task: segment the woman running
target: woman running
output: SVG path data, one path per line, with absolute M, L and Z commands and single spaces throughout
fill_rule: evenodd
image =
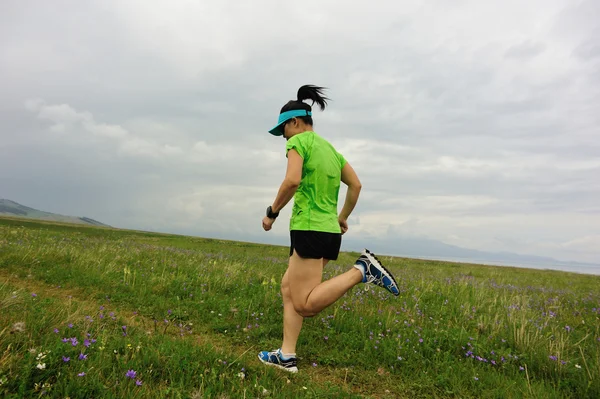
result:
M 374 254 L 365 249 L 350 270 L 326 281 L 322 281 L 323 268 L 331 260 L 337 260 L 341 245 L 341 236 L 349 230 L 347 220 L 356 204 L 361 190 L 361 183 L 354 170 L 344 157 L 326 140 L 313 131 L 312 107 L 303 101 L 310 100 L 324 111 L 328 98 L 323 95 L 324 88 L 306 84 L 298 89 L 297 100 L 291 100 L 281 109 L 277 125 L 269 131 L 273 135 L 286 138 L 287 171 L 274 202 L 268 207 L 262 224 L 265 231 L 269 231 L 281 211 L 293 197 L 294 201 L 290 223 L 290 255 L 288 268 L 282 279 L 281 290 L 283 301 L 283 344 L 278 350 L 260 352 L 258 356 L 262 362 L 293 372 L 297 372 L 296 345 L 304 318 L 314 316 L 330 305 L 359 283 L 370 283 L 383 287 L 396 296 L 399 292 L 394 277 L 383 267 Z M 337 213 L 338 195 L 341 181 L 348 186 L 345 202 L 341 214 Z

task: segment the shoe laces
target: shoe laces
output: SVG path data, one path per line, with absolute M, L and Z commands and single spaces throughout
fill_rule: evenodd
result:
M 366 278 L 365 284 L 365 291 L 369 291 L 369 284 L 372 283 L 376 283 L 377 278 L 376 277 L 372 275 L 368 275 Z
M 369 284 L 367 283 L 372 283 L 377 282 L 375 281 L 379 279 L 378 278 L 372 275 L 370 275 L 366 277 L 366 283 Z

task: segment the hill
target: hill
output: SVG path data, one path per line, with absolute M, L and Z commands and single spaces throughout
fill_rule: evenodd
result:
M 109 227 L 111 227 L 93 219 L 86 217 L 68 216 L 42 211 L 22 205 L 11 200 L 5 199 L 0 199 L 0 215 L 20 217 L 43 220 L 90 225 Z

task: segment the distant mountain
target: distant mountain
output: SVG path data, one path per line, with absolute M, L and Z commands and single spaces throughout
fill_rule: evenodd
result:
M 600 274 L 600 264 L 558 260 L 550 257 L 506 252 L 491 252 L 465 248 L 452 245 L 439 241 L 427 238 L 415 237 L 387 237 L 368 240 L 367 247 L 377 253 L 400 257 L 431 259 L 470 263 L 488 264 L 539 268 L 546 268 L 595 274 Z M 365 245 L 364 241 L 353 238 L 345 239 L 345 247 L 350 250 L 358 251 Z
M 436 240 L 423 237 L 393 237 L 389 237 L 373 239 L 369 244 L 376 251 L 383 253 L 393 253 L 397 255 L 404 255 L 410 257 L 461 258 L 494 261 L 529 262 L 557 262 L 557 260 L 549 257 L 521 254 L 506 252 L 491 252 L 465 248 L 449 244 Z M 350 239 L 346 242 L 352 246 L 360 246 L 360 242 L 354 239 Z
M 3 215 L 52 221 L 70 223 L 90 225 L 109 227 L 111 227 L 107 225 L 87 217 L 68 216 L 41 211 L 33 208 L 28 207 L 7 199 L 0 199 L 0 216 Z

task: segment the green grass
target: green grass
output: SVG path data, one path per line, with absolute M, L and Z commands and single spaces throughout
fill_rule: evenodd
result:
M 376 287 L 357 286 L 315 318 L 306 319 L 298 344 L 300 373 L 295 375 L 262 366 L 255 355 L 261 350 L 277 348 L 282 338 L 282 308 L 279 283 L 287 265 L 287 248 L 229 241 L 1 218 L 0 222 L 0 397 L 167 397 L 171 398 L 316 397 L 390 397 L 600 398 L 600 277 L 570 273 L 380 257 L 397 278 L 402 294 L 397 298 Z M 348 269 L 358 254 L 344 253 L 326 268 L 325 279 Z M 129 369 L 136 372 L 135 378 L 125 377 Z

